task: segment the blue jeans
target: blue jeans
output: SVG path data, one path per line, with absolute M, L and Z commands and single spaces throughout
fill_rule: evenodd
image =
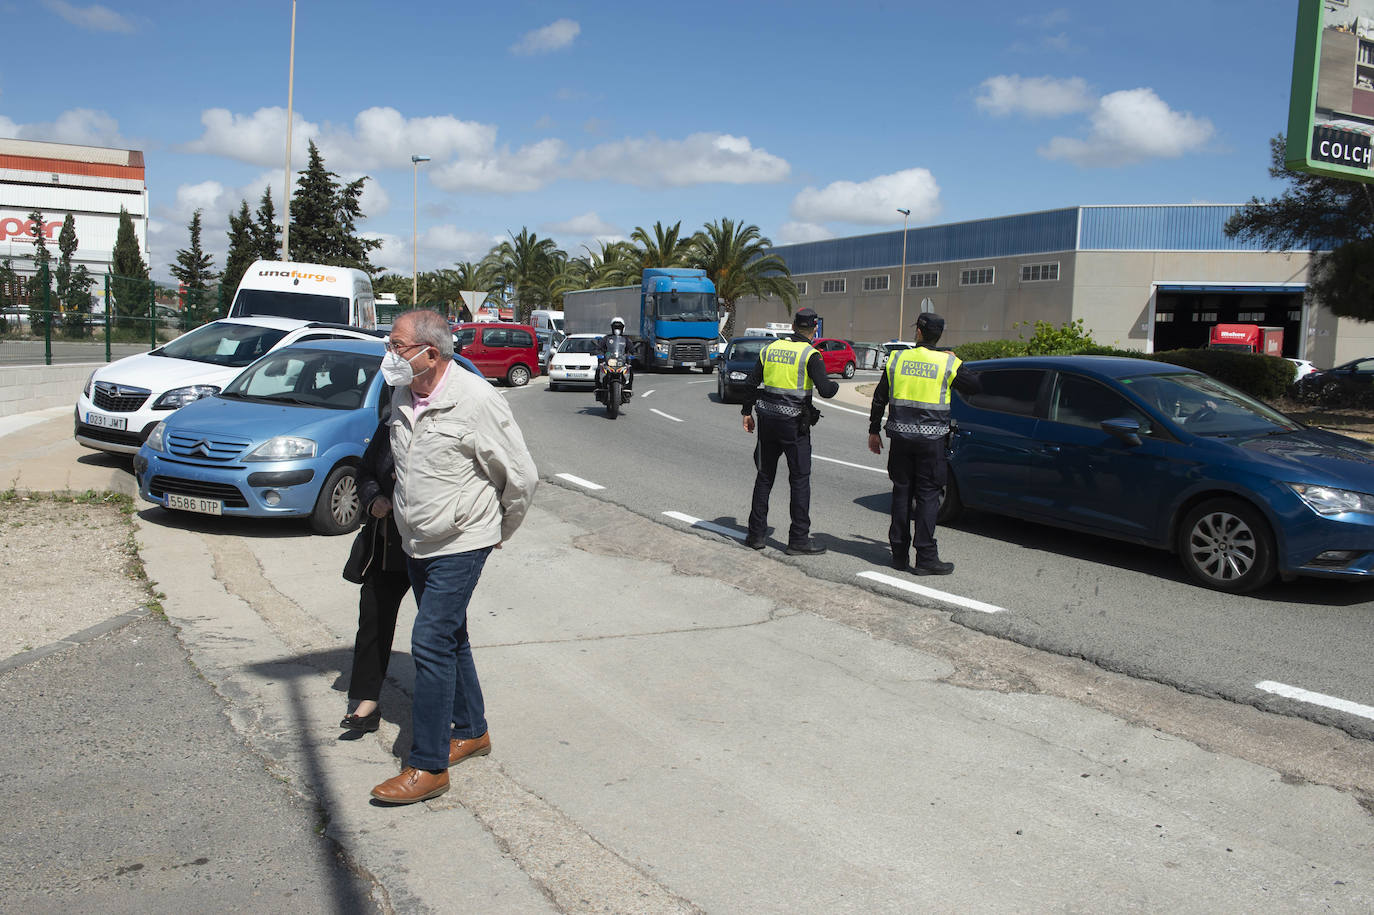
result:
M 418 609 L 412 632 L 412 655 L 415 667 L 412 719 L 413 741 L 407 764 L 418 769 L 447 770 L 450 740 L 478 738 L 487 731 L 483 699 L 468 638 L 466 610 L 492 546 L 481 549 L 426 559 L 408 559 L 408 569 Z

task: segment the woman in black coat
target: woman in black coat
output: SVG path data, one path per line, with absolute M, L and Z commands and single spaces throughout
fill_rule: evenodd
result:
M 410 587 L 405 555 L 391 509 L 391 500 L 395 479 L 388 423 L 384 420 L 377 427 L 364 453 L 357 477 L 361 504 L 367 509 L 368 519 L 356 540 L 343 574 L 346 579 L 360 584 L 359 617 L 348 695 L 350 710 L 340 723 L 343 728 L 364 732 L 377 731 L 380 721 L 379 696 L 389 662 L 399 607 Z

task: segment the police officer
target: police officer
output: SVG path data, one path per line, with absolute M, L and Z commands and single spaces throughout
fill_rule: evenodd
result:
M 787 551 L 788 555 L 812 555 L 824 553 L 826 548 L 810 537 L 809 501 L 810 497 L 811 447 L 810 429 L 820 414 L 812 405 L 813 390 L 825 398 L 832 398 L 840 387 L 827 376 L 822 355 L 809 344 L 816 337 L 818 318 L 814 311 L 805 307 L 794 314 L 792 335 L 765 345 L 748 376 L 742 412 L 745 432 L 754 433 L 756 425 L 753 413 L 757 412 L 758 443 L 755 453 L 757 471 L 745 545 L 757 550 L 764 549 L 769 501 L 780 456 L 786 456 L 789 472 L 790 498 L 790 522 Z
M 959 373 L 960 361 L 953 353 L 934 349 L 946 326 L 943 317 L 933 313 L 922 313 L 915 324 L 918 346 L 891 354 L 872 398 L 868 443 L 870 451 L 880 455 L 882 447 L 879 431 L 885 407 L 888 413 L 886 431 L 891 441 L 887 468 L 893 485 L 889 534 L 894 569 L 908 569 L 908 550 L 914 545 L 916 557 L 910 571 L 918 575 L 943 575 L 952 573 L 954 564 L 940 560 L 934 534 L 941 492 L 946 480 L 951 388 L 967 394 L 982 390 L 975 375 Z

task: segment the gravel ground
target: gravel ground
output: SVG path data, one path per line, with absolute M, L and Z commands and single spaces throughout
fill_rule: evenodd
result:
M 6 583 L 4 626 L 0 633 L 0 659 L 56 642 L 94 625 L 146 605 L 150 598 L 131 549 L 132 525 L 117 503 L 59 501 L 52 496 L 0 498 L 0 579 Z

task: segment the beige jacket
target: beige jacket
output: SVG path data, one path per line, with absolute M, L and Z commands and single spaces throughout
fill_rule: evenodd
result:
M 452 363 L 442 389 L 416 422 L 409 386 L 394 390 L 389 424 L 396 476 L 392 507 L 406 554 L 415 558 L 430 558 L 493 546 L 509 539 L 524 519 L 537 485 L 537 470 L 507 404 L 487 381 Z

